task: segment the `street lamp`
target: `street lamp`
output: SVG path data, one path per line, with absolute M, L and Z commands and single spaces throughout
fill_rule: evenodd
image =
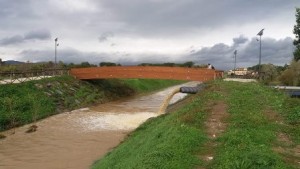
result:
M 259 42 L 260 42 L 259 55 L 259 68 L 258 73 L 260 78 L 261 72 L 261 37 L 263 34 L 264 29 L 262 29 L 257 35 L 260 37 Z
M 235 50 L 234 53 L 234 59 L 235 57 L 234 66 L 234 70 L 233 68 L 235 74 L 236 66 L 236 62 L 237 50 Z
M 55 68 L 57 65 L 57 46 L 59 46 L 58 42 L 58 38 L 55 38 Z

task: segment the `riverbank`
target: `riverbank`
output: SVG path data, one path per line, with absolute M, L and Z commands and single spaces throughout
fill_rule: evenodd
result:
M 266 168 L 299 168 L 300 164 L 300 100 L 289 97 L 278 91 L 256 83 L 245 83 L 216 81 L 209 84 L 206 90 L 183 101 L 175 109 L 171 108 L 171 112 L 154 119 L 150 119 L 129 135 L 125 141 L 93 165 L 93 169 L 102 168 L 173 168 Z
M 157 90 L 177 84 L 182 83 L 182 81 L 168 80 L 129 79 L 120 80 L 118 79 L 83 81 L 77 80 L 70 76 L 62 76 L 60 77 L 56 77 L 34 81 L 25 82 L 20 84 L 13 84 L 1 85 L 0 90 L 0 131 L 23 125 L 29 123 L 45 118 L 52 115 L 90 105 L 107 102 L 121 98 L 131 96 L 138 94 Z
M 7 138 L 0 140 L 0 151 L 1 167 L 11 169 L 24 169 L 41 168 L 45 169 L 62 168 L 82 169 L 89 168 L 95 160 L 103 156 L 116 146 L 120 144 L 127 135 L 148 119 L 159 116 L 158 112 L 166 97 L 181 86 L 196 86 L 196 81 L 170 87 L 157 91 L 133 96 L 116 100 L 101 104 L 97 104 L 67 112 L 62 113 L 46 118 L 35 123 L 38 127 L 37 131 L 30 133 L 26 132 L 31 124 L 15 128 L 13 135 L 12 130 L 8 130 L 1 133 L 7 136 Z M 184 98 L 187 94 L 179 93 L 175 95 L 171 101 L 173 103 Z

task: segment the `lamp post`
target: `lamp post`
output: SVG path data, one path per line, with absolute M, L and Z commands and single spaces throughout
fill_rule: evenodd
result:
M 259 79 L 261 76 L 261 37 L 263 34 L 264 29 L 262 29 L 257 35 L 260 37 L 259 42 L 260 42 L 259 55 L 259 70 L 258 68 Z
M 237 50 L 235 50 L 234 53 L 234 59 L 235 57 L 234 66 L 234 70 L 233 68 L 235 74 L 236 66 L 236 62 Z
M 57 46 L 59 46 L 58 42 L 58 38 L 55 38 L 55 67 L 57 67 Z

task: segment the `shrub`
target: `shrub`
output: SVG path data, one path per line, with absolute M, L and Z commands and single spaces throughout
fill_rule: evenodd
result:
M 279 78 L 280 82 L 285 85 L 294 86 L 299 86 L 300 84 L 300 61 L 292 61 L 291 65 L 288 68 L 288 69 L 283 72 Z

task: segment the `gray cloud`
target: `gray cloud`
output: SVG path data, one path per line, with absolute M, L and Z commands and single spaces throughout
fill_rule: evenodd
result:
M 99 42 L 102 42 L 109 41 L 107 40 L 115 35 L 111 32 L 103 32 L 105 33 L 101 33 L 103 34 L 98 38 Z
M 75 49 L 59 49 L 57 55 L 57 59 L 58 61 L 62 61 L 66 63 L 75 63 L 88 62 L 96 64 L 100 63 L 104 58 L 109 58 L 107 54 L 103 53 L 89 52 L 85 52 L 79 51 Z M 50 61 L 54 62 L 54 51 L 52 50 L 24 50 L 19 54 L 18 59 L 21 60 L 25 61 L 27 60 L 37 62 L 45 62 Z
M 7 0 L 0 0 L 0 25 L 2 30 L 10 31 L 14 31 L 23 30 L 28 28 L 29 29 L 35 26 L 39 26 L 40 25 L 36 25 L 33 21 L 38 18 L 38 13 L 43 10 L 40 9 L 46 9 L 44 8 L 38 9 L 34 9 L 33 3 L 36 1 L 32 0 L 13 0 L 15 1 Z
M 120 63 L 123 65 L 136 65 L 140 63 L 161 63 L 162 60 L 170 62 L 177 62 L 179 61 L 168 55 L 164 55 L 145 53 L 147 54 L 131 54 L 124 52 L 107 53 L 91 52 L 84 52 L 74 49 L 61 49 L 58 51 L 57 58 L 58 61 L 62 61 L 66 63 L 75 63 L 77 64 L 83 62 L 88 62 L 94 64 L 98 64 L 101 62 L 111 62 Z M 17 59 L 21 61 L 42 62 L 46 62 L 50 61 L 54 62 L 54 50 L 25 50 L 20 52 Z
M 233 65 L 234 60 L 233 59 L 233 54 L 234 50 L 238 50 L 237 57 L 237 63 L 238 67 L 247 67 L 252 66 L 258 64 L 259 56 L 259 43 L 256 38 L 252 38 L 249 42 L 245 43 L 247 41 L 241 41 L 244 43 L 237 43 L 237 41 L 240 42 L 237 37 L 233 39 L 234 43 L 232 45 L 228 45 L 221 43 L 215 45 L 211 47 L 205 47 L 193 54 L 185 57 L 190 58 L 195 62 L 203 64 L 212 63 L 216 68 L 221 69 L 231 69 Z M 262 39 L 262 63 L 271 63 L 277 65 L 283 65 L 290 62 L 292 60 L 294 47 L 292 43 L 293 42 L 292 38 L 286 37 L 288 38 L 278 40 L 270 38 Z M 241 44 L 243 45 L 236 45 Z
M 51 38 L 51 34 L 49 30 L 34 30 L 36 31 L 32 31 L 25 34 L 24 39 L 27 40 L 47 40 Z
M 223 1 L 215 0 L 180 0 L 176 1 L 170 0 L 165 0 L 161 1 L 157 0 L 123 0 L 119 1 L 105 0 L 94 0 L 84 1 L 84 3 L 88 3 L 95 9 L 91 10 L 89 8 L 78 10 L 70 8 L 62 9 L 65 4 L 63 1 L 58 7 L 54 5 L 53 1 L 17 0 L 13 1 L 7 0 L 0 0 L 0 19 L 3 23 L 0 23 L 1 28 L 9 30 L 38 26 L 42 24 L 52 29 L 61 30 L 85 30 L 85 32 L 94 32 L 96 35 L 99 31 L 104 32 L 115 32 L 121 35 L 124 34 L 160 37 L 176 37 L 185 35 L 197 30 L 204 30 L 208 32 L 218 29 L 224 26 L 239 26 L 255 22 L 260 22 L 280 16 L 292 19 L 288 11 L 294 11 L 295 6 L 300 6 L 300 1 L 292 0 L 287 1 L 277 0 L 253 0 L 249 1 L 245 0 L 227 0 Z M 107 40 L 107 37 L 102 35 L 98 38 L 100 42 Z
M 89 8 L 78 10 L 70 8 L 64 9 L 65 1 L 58 6 L 53 5 L 53 1 L 17 0 L 0 0 L 0 19 L 3 23 L 0 23 L 1 28 L 9 30 L 37 26 L 42 24 L 52 29 L 62 30 L 69 29 L 77 29 L 95 33 L 109 31 L 117 32 L 119 34 L 130 34 L 147 36 L 172 37 L 191 33 L 191 31 L 200 30 L 210 31 L 218 29 L 224 26 L 239 26 L 255 22 L 261 22 L 281 16 L 292 20 L 289 11 L 294 11 L 295 6 L 300 6 L 300 1 L 294 0 L 283 1 L 281 0 L 253 0 L 249 1 L 245 0 L 226 0 L 222 1 L 216 0 L 177 0 L 179 1 L 167 0 L 160 1 L 158 0 L 122 0 L 118 1 L 106 0 L 94 0 L 84 1 L 84 3 L 88 3 L 95 9 L 91 10 Z M 106 39 L 100 35 L 99 40 L 102 41 Z
M 232 69 L 234 60 L 233 55 L 234 50 L 238 50 L 237 57 L 237 67 L 249 67 L 258 64 L 259 41 L 258 43 L 255 37 L 246 41 L 245 38 L 233 38 L 234 43 L 232 45 L 228 45 L 221 43 L 216 44 L 211 47 L 204 47 L 199 50 L 194 49 L 195 53 L 190 54 L 183 56 L 177 56 L 154 54 L 149 53 L 141 54 L 131 54 L 124 52 L 106 53 L 88 52 L 84 52 L 73 49 L 62 49 L 58 51 L 58 60 L 68 63 L 72 62 L 75 63 L 80 63 L 86 61 L 95 64 L 106 61 L 120 63 L 124 65 L 134 65 L 147 62 L 150 63 L 160 63 L 169 62 L 182 63 L 188 61 L 192 61 L 196 63 L 203 64 L 211 63 L 218 69 L 225 70 Z M 262 38 L 262 63 L 271 63 L 277 65 L 283 65 L 290 62 L 292 59 L 294 47 L 291 38 L 287 37 L 287 38 L 278 40 L 270 38 Z M 19 60 L 23 61 L 32 60 L 39 62 L 44 61 L 54 61 L 54 55 L 53 50 L 25 50 L 19 54 Z M 236 40 L 238 39 L 244 39 L 243 41 Z
M 32 31 L 32 28 L 40 28 L 40 25 L 50 30 L 56 36 L 65 40 L 64 45 L 81 48 L 82 52 L 75 49 L 59 49 L 59 55 L 64 61 L 75 62 L 88 61 L 92 63 L 94 58 L 97 62 L 103 59 L 114 61 L 121 61 L 127 63 L 173 61 L 183 62 L 191 60 L 201 63 L 215 63 L 216 67 L 222 68 L 229 68 L 233 61 L 233 51 L 238 49 L 238 63 L 243 66 L 258 63 L 258 42 L 254 39 L 249 39 L 249 28 L 258 27 L 258 29 L 265 26 L 260 24 L 275 22 L 281 24 L 287 31 L 287 26 L 291 28 L 290 32 L 284 31 L 278 36 L 273 29 L 273 34 L 263 35 L 263 62 L 269 62 L 277 64 L 283 64 L 290 61 L 293 48 L 289 38 L 279 40 L 264 38 L 267 36 L 281 37 L 290 36 L 292 28 L 291 23 L 295 23 L 295 6 L 300 6 L 300 0 L 290 0 L 286 1 L 278 0 L 208 0 L 124 0 L 115 1 L 109 0 L 97 0 L 77 1 L 73 3 L 69 1 L 53 1 L 47 0 L 43 1 L 29 0 L 0 0 L 0 45 L 5 46 L 10 45 L 10 51 L 3 48 L 5 52 L 0 57 L 15 57 L 13 51 L 24 50 L 19 56 L 20 59 L 43 61 L 53 57 L 53 51 L 36 51 L 25 45 L 17 45 L 29 42 L 51 39 L 50 31 L 44 30 Z M 101 43 L 107 42 L 111 49 L 116 51 L 125 50 L 127 44 L 135 45 L 137 43 L 163 41 L 181 45 L 186 41 L 187 46 L 199 41 L 195 46 L 202 46 L 206 44 L 205 37 L 209 33 L 219 33 L 231 35 L 237 33 L 246 35 L 233 38 L 233 44 L 229 45 L 221 43 L 200 49 L 196 47 L 191 48 L 186 51 L 187 55 L 182 57 L 145 53 L 140 55 L 132 54 L 125 57 L 120 54 L 96 53 L 83 51 L 85 49 L 99 51 L 99 45 L 85 47 L 85 44 L 92 44 L 97 40 Z M 152 51 L 158 50 L 165 54 L 169 49 L 154 47 Z M 227 35 L 219 38 L 219 42 L 227 42 Z M 45 48 L 45 44 L 36 44 L 36 48 Z M 208 44 L 217 43 L 215 38 Z M 124 42 L 130 38 L 128 43 Z M 119 37 L 114 37 L 115 33 Z M 23 34 L 19 32 L 28 32 Z M 191 37 L 191 41 L 187 40 Z M 151 48 L 151 44 L 147 44 Z
M 242 35 L 238 36 L 240 37 L 234 38 L 233 39 L 234 45 L 238 45 L 246 43 L 248 40 L 248 38 L 247 38 Z
M 24 37 L 20 35 L 16 35 L 14 36 L 5 38 L 1 40 L 0 41 L 0 45 L 6 46 L 7 45 L 18 44 L 23 42 L 24 41 Z
M 18 16 L 16 17 L 29 16 L 27 15 L 33 13 L 31 10 L 30 5 L 31 7 L 31 0 L 17 0 L 13 1 L 7 0 L 0 0 L 0 7 L 1 5 L 0 12 L 0 18 L 12 18 Z M 22 7 L 27 7 L 25 8 L 20 8 Z
M 36 30 L 27 33 L 23 36 L 19 35 L 16 35 L 9 37 L 4 38 L 0 40 L 0 45 L 5 46 L 10 45 L 14 45 L 24 43 L 26 41 L 43 40 L 47 40 L 51 38 L 51 34 L 50 31 L 46 30 Z
M 209 2 L 205 0 L 181 0 L 177 1 L 167 0 L 163 1 L 149 0 L 136 0 L 118 1 L 104 0 L 98 3 L 102 5 L 109 11 L 114 14 L 114 18 L 127 25 L 136 32 L 143 33 L 144 36 L 157 34 L 160 35 L 176 36 L 175 32 L 188 33 L 188 30 L 201 29 L 209 31 L 213 29 L 217 29 L 221 26 L 226 25 L 234 25 L 238 26 L 252 22 L 259 22 L 269 18 L 273 18 L 279 15 L 287 15 L 283 12 L 290 9 L 294 9 L 296 4 L 300 5 L 300 3 L 292 0 L 288 1 L 276 0 L 253 0 L 249 1 L 233 0 L 219 1 L 221 0 L 210 0 Z

